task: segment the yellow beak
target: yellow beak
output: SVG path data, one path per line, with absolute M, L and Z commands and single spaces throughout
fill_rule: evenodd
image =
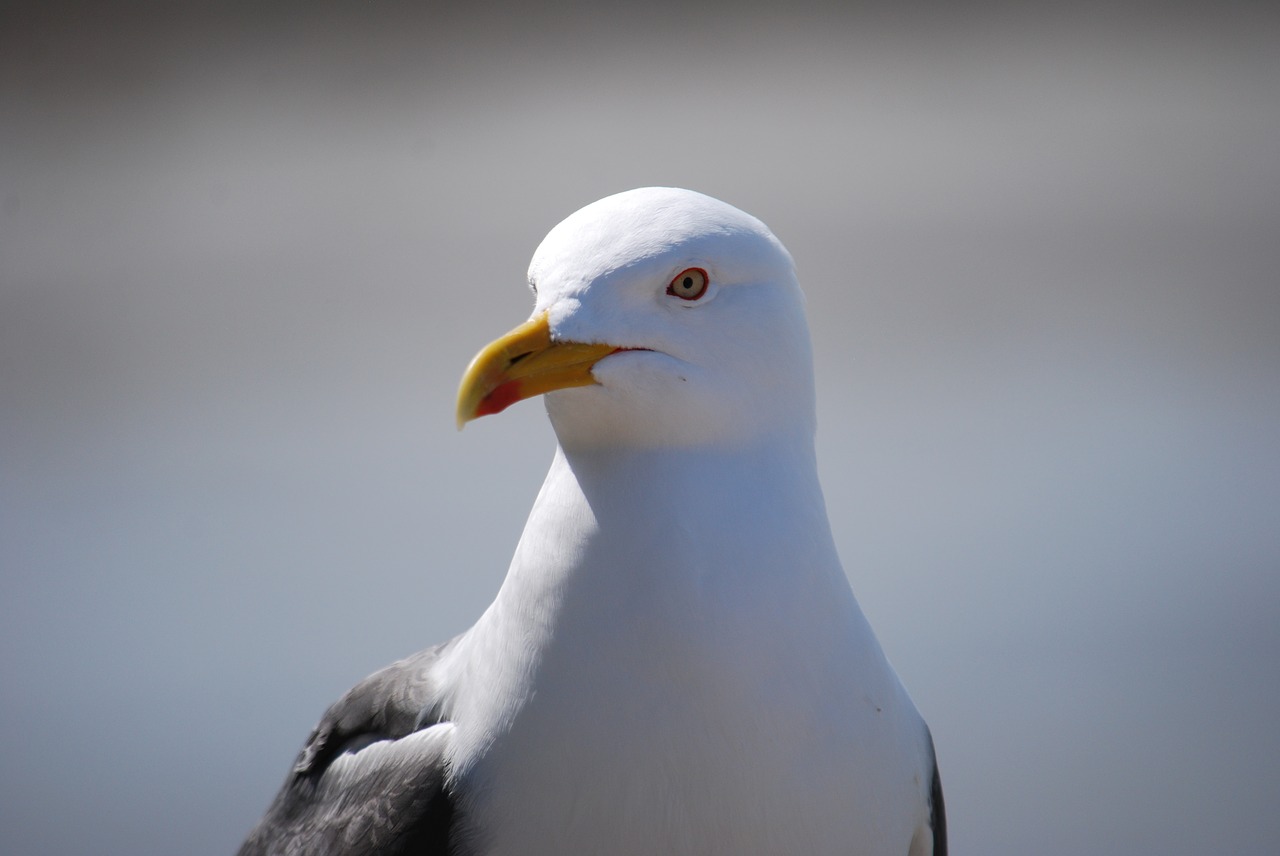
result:
M 558 389 L 596 384 L 590 369 L 596 362 L 620 349 L 610 345 L 552 341 L 547 317 L 544 313 L 512 330 L 483 348 L 470 363 L 462 378 L 457 399 L 457 423 L 459 429 L 475 418 L 500 412 L 517 401 Z

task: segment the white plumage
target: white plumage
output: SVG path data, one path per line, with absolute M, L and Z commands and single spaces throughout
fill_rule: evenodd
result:
M 816 472 L 814 388 L 803 302 L 789 254 L 761 222 L 725 204 L 686 190 L 651 188 L 615 195 L 580 210 L 551 231 L 535 255 L 528 274 L 537 294 L 533 319 L 477 356 L 459 392 L 460 421 L 542 392 L 560 444 L 497 598 L 472 629 L 413 665 L 393 667 L 331 708 L 326 721 L 371 719 L 360 711 L 394 700 L 437 744 L 435 777 L 450 808 L 448 837 L 454 846 L 485 854 L 842 854 L 916 856 L 946 852 L 941 800 L 930 735 L 862 616 L 837 557 Z M 364 728 L 387 739 L 350 757 L 350 763 L 408 740 L 393 728 Z M 297 777 L 327 775 L 304 751 Z M 343 740 L 353 740 L 360 728 L 329 728 Z

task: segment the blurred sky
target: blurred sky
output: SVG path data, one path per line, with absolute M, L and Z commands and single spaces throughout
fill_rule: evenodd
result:
M 819 378 L 820 465 L 839 546 L 857 594 L 936 735 L 957 856 L 1274 852 L 1280 829 L 1280 29 L 1267 4 L 796 4 L 652 5 L 605 13 L 596 5 L 366 3 L 3 4 L 0 14 L 0 851 L 16 854 L 228 854 L 265 807 L 310 727 L 327 704 L 371 669 L 467 628 L 494 595 L 554 445 L 537 401 L 455 432 L 451 404 L 460 372 L 478 347 L 528 315 L 525 265 L 543 233 L 582 204 L 629 187 L 669 183 L 705 191 L 762 217 L 792 250 L 808 294 Z

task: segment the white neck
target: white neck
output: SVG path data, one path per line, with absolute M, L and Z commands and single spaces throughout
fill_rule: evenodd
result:
M 459 644 L 443 683 L 454 688 L 450 714 L 459 727 L 453 773 L 469 781 L 468 791 L 486 795 L 469 807 L 515 852 L 634 852 L 618 846 L 618 829 L 651 821 L 667 805 L 708 793 L 724 794 L 726 807 L 749 808 L 751 820 L 724 822 L 744 836 L 722 847 L 692 841 L 716 828 L 682 820 L 668 829 L 673 839 L 657 847 L 636 828 L 634 851 L 751 852 L 750 840 L 808 840 L 814 853 L 849 833 L 849 824 L 875 821 L 850 815 L 843 803 L 859 784 L 826 745 L 847 745 L 859 728 L 875 727 L 881 712 L 910 706 L 854 600 L 835 553 L 814 466 L 812 443 L 794 439 L 726 453 L 701 450 L 558 452 L 495 603 Z M 552 805 L 581 805 L 581 824 L 563 825 Z M 636 792 L 631 781 L 671 781 L 668 793 Z M 811 743 L 777 739 L 798 727 L 813 738 Z M 501 788 L 490 772 L 507 759 L 502 769 Z M 584 792 L 582 782 L 610 783 Z
M 500 608 L 539 602 L 562 633 L 567 625 L 606 632 L 621 617 L 668 620 L 672 617 L 652 610 L 693 609 L 701 593 L 719 596 L 722 588 L 748 592 L 759 588 L 791 590 L 813 584 L 811 579 L 796 579 L 789 574 L 822 575 L 847 590 L 834 547 L 817 478 L 811 442 L 790 439 L 734 451 L 593 449 L 574 452 L 558 451 L 496 602 Z
M 487 655 L 475 658 L 501 670 L 457 683 L 467 694 L 454 697 L 454 706 L 470 722 L 474 749 L 498 736 L 524 706 L 535 675 L 544 696 L 556 685 L 549 676 L 563 673 L 565 680 L 607 682 L 636 657 L 653 667 L 669 652 L 668 666 L 699 682 L 728 663 L 750 662 L 764 676 L 789 662 L 785 643 L 866 648 L 877 661 L 880 651 L 856 604 L 836 554 L 817 477 L 811 439 L 791 436 L 730 452 L 695 449 L 557 451 L 498 596 L 459 648 L 463 660 L 469 647 Z M 665 674 L 654 691 L 680 692 L 687 688 Z M 759 657 L 743 656 L 759 646 Z M 797 626 L 807 637 L 795 639 Z

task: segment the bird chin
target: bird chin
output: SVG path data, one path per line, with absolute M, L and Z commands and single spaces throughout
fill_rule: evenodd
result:
M 565 450 L 618 448 L 623 449 L 687 448 L 730 443 L 749 421 L 734 420 L 735 409 L 707 394 L 707 387 L 698 368 L 655 352 L 617 353 L 596 365 L 597 385 L 555 391 L 546 396 L 547 411 L 560 444 Z

